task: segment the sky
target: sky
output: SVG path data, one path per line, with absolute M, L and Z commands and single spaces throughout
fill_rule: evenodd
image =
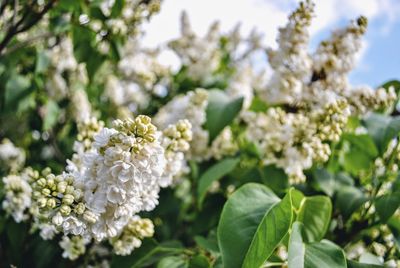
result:
M 358 55 L 357 66 L 350 75 L 350 81 L 355 85 L 368 85 L 376 87 L 391 79 L 400 79 L 400 0 L 315 0 L 315 10 L 316 16 L 313 20 L 310 30 L 311 35 L 310 52 L 314 49 L 320 41 L 327 38 L 333 30 L 344 26 L 351 20 L 363 15 L 367 17 L 369 21 L 368 30 L 364 38 L 362 51 Z M 150 46 L 156 46 L 167 41 L 180 36 L 180 14 L 184 10 L 188 13 L 193 30 L 200 35 L 205 33 L 211 23 L 217 20 L 221 22 L 221 29 L 226 32 L 230 31 L 237 23 L 241 22 L 241 29 L 244 35 L 248 34 L 254 27 L 264 34 L 263 41 L 266 46 L 276 47 L 277 28 L 286 24 L 287 18 L 291 11 L 295 9 L 298 4 L 298 0 L 163 0 L 160 13 L 153 17 L 151 21 L 143 27 L 145 31 L 144 44 Z

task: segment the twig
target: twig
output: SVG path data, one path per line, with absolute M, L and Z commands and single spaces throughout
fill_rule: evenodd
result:
M 54 36 L 54 34 L 49 32 L 41 34 L 28 39 L 20 43 L 19 43 L 12 47 L 8 49 L 6 48 L 4 52 L 5 53 L 11 53 L 21 48 L 31 45 L 37 41 L 38 41 L 44 38 L 48 38 Z
M 45 14 L 52 8 L 57 1 L 58 0 L 52 0 L 47 3 L 39 13 L 35 13 L 32 15 L 33 19 L 29 22 L 25 22 L 26 18 L 27 18 L 32 14 L 31 10 L 27 10 L 20 20 L 14 24 L 8 29 L 7 33 L 2 41 L 1 40 L 0 47 L 0 56 L 4 51 L 4 50 L 13 37 L 17 35 L 17 34 L 27 30 L 34 26 L 38 21 L 42 19 Z

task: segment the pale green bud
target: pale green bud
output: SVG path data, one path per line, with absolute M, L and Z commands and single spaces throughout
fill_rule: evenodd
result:
M 53 198 L 49 198 L 47 201 L 47 207 L 52 209 L 53 208 L 57 207 L 56 206 L 56 200 Z
M 97 221 L 97 217 L 94 213 L 89 210 L 85 210 L 84 214 L 83 215 L 83 219 L 88 222 L 91 223 L 95 223 Z
M 62 215 L 67 216 L 70 214 L 71 210 L 70 206 L 66 205 L 63 205 L 60 207 L 60 211 Z
M 38 200 L 37 202 L 39 207 L 42 208 L 46 207 L 47 203 L 47 198 L 43 197 L 39 199 Z
M 83 195 L 82 190 L 80 189 L 75 189 L 72 195 L 74 196 L 75 200 L 79 200 Z
M 57 186 L 57 191 L 60 193 L 64 193 L 66 191 L 67 183 L 64 181 L 62 181 L 58 183 Z
M 47 196 L 51 194 L 51 190 L 47 188 L 43 188 L 45 189 L 42 189 L 41 193 L 45 196 Z
M 71 205 L 74 201 L 74 196 L 70 194 L 66 194 L 62 199 L 62 203 L 67 205 Z
M 37 184 L 41 187 L 45 187 L 47 182 L 46 183 L 46 179 L 42 178 L 41 177 L 38 181 L 37 179 Z
M 69 185 L 66 187 L 66 189 L 65 193 L 68 194 L 73 194 L 73 193 L 75 189 L 73 186 Z
M 76 209 L 74 209 L 76 213 L 80 215 L 84 213 L 85 209 L 85 205 L 81 202 L 82 203 L 78 203 L 75 208 Z

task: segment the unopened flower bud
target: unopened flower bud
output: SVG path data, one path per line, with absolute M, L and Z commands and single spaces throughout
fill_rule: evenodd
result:
M 41 198 L 37 201 L 39 207 L 42 208 L 46 207 L 47 203 L 47 198 L 43 197 Z
M 83 215 L 83 219 L 88 222 L 91 223 L 95 223 L 97 221 L 97 217 L 94 213 L 89 210 L 85 210 L 84 214 Z
M 58 183 L 57 186 L 57 191 L 60 193 L 64 193 L 66 191 L 67 183 L 64 181 L 62 181 Z
M 66 205 L 63 205 L 60 207 L 60 211 L 62 215 L 67 216 L 70 214 L 71 210 L 70 206 Z
M 62 203 L 67 205 L 71 205 L 74 201 L 74 196 L 70 194 L 66 194 L 62 199 Z
M 53 198 L 49 198 L 47 201 L 47 207 L 52 209 L 53 208 L 57 207 L 56 206 L 56 200 Z
M 75 208 L 76 209 L 74 209 L 76 213 L 80 215 L 84 213 L 85 209 L 85 205 L 81 202 L 82 203 L 78 203 Z
M 46 179 L 42 178 L 41 177 L 38 181 L 37 179 L 37 184 L 41 187 L 45 187 L 47 182 L 46 183 Z

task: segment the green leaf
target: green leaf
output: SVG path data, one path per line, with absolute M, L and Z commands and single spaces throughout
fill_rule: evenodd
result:
M 224 266 L 232 268 L 240 267 L 245 257 L 247 251 L 251 243 L 258 226 L 266 213 L 276 204 L 281 200 L 269 189 L 263 185 L 254 183 L 247 183 L 232 194 L 225 204 L 219 221 L 217 233 L 219 246 L 221 253 Z
M 239 162 L 240 158 L 227 158 L 217 163 L 211 167 L 206 171 L 202 175 L 199 179 L 198 189 L 198 206 L 201 207 L 207 192 L 207 191 L 213 182 L 218 180 L 232 171 L 233 171 Z
M 163 258 L 157 265 L 157 268 L 187 268 L 188 266 L 188 264 L 186 260 L 181 256 L 171 256 Z
M 268 165 L 261 168 L 259 168 L 260 176 L 263 183 L 277 193 L 283 192 L 289 187 L 288 178 L 287 174 L 281 169 L 276 167 L 275 165 Z
M 214 254 L 219 253 L 218 242 L 216 241 L 212 241 L 201 236 L 195 236 L 194 239 L 197 245 L 202 248 Z
M 372 138 L 367 134 L 356 135 L 356 134 L 345 133 L 342 137 L 353 145 L 357 147 L 370 156 L 370 157 L 374 158 L 378 156 L 378 150 Z
M 350 268 L 381 268 L 384 266 L 380 265 L 368 264 L 364 263 L 360 263 L 355 261 L 349 260 L 347 260 L 347 267 Z
M 363 204 L 367 201 L 368 201 L 368 199 L 364 194 L 362 191 L 357 188 L 350 186 L 346 186 L 338 190 L 336 197 L 336 205 L 346 218 L 347 218 L 356 210 Z
M 382 155 L 386 150 L 387 146 L 391 140 L 399 134 L 400 130 L 400 117 L 391 117 L 383 115 L 377 114 L 371 114 L 363 121 L 366 128 L 373 139 Z
M 314 187 L 322 191 L 326 194 L 332 197 L 335 191 L 336 184 L 334 176 L 329 172 L 325 169 L 317 169 L 313 171 L 313 177 L 315 181 L 315 185 Z
M 43 51 L 38 51 L 37 54 L 35 70 L 36 73 L 42 73 L 46 71 L 50 63 L 50 59 L 48 55 Z
M 202 255 L 197 255 L 190 259 L 189 264 L 189 268 L 207 268 L 211 267 L 211 266 L 206 256 Z
M 164 243 L 158 244 L 155 240 L 151 239 L 145 239 L 142 244 L 140 248 L 134 250 L 132 254 L 128 256 L 120 256 L 114 255 L 111 262 L 111 268 L 128 267 L 137 268 L 146 266 L 151 265 L 155 263 L 164 257 L 179 254 L 183 252 L 183 248 L 178 244 L 173 242 L 169 243 Z
M 55 101 L 51 100 L 48 100 L 45 107 L 45 114 L 43 122 L 43 130 L 47 131 L 48 130 L 50 129 L 57 123 L 58 117 L 60 113 L 60 109 Z
M 288 255 L 288 267 L 291 268 L 304 268 L 305 250 L 305 245 L 303 242 L 302 236 L 302 232 L 303 224 L 299 222 L 294 222 L 292 226 L 291 233 L 289 240 Z
M 387 224 L 392 233 L 393 234 L 395 243 L 398 250 L 400 250 L 400 217 L 395 215 L 396 216 L 392 216 L 387 222 Z
M 343 268 L 347 267 L 346 261 L 343 250 L 339 247 L 333 243 L 327 240 L 322 240 L 321 242 L 317 242 L 306 244 L 303 242 L 302 233 L 304 226 L 301 222 L 295 222 L 292 227 L 291 234 L 289 239 L 288 260 L 288 268 L 318 268 L 322 267 L 337 268 Z
M 31 82 L 27 77 L 19 75 L 12 75 L 7 82 L 5 86 L 5 105 L 7 109 L 14 108 L 18 105 L 19 100 L 24 96 L 28 94 L 29 94 L 29 90 L 28 90 L 31 84 Z
M 396 193 L 382 195 L 375 200 L 375 207 L 378 214 L 382 222 L 385 223 L 394 213 L 400 205 L 400 192 L 394 192 Z
M 383 264 L 378 257 L 368 252 L 365 252 L 360 256 L 359 261 L 360 263 L 367 264 L 377 265 L 381 265 Z
M 322 267 L 337 268 L 342 268 L 347 267 L 345 257 L 342 249 L 333 243 L 327 240 L 320 241 L 322 242 L 312 243 L 306 246 L 305 259 L 305 268 L 318 268 Z
M 349 150 L 345 152 L 342 159 L 340 159 L 341 163 L 343 166 L 345 170 L 352 174 L 357 175 L 358 175 L 360 171 L 367 170 L 373 163 L 374 158 L 370 156 L 362 149 L 356 146 L 352 146 Z
M 233 100 L 221 90 L 210 90 L 209 92 L 208 105 L 206 111 L 206 119 L 205 129 L 209 131 L 210 142 L 215 139 L 222 130 L 227 126 L 231 124 L 234 119 L 240 111 L 242 107 L 243 101 L 243 97 L 238 98 Z
M 282 201 L 278 203 L 267 212 L 258 226 L 257 230 L 254 235 L 253 239 L 244 260 L 242 267 L 246 268 L 259 267 L 265 263 L 272 254 L 275 249 L 281 242 L 287 234 L 292 223 L 293 219 L 293 215 L 292 194 L 295 190 L 291 188 Z
M 332 210 L 332 206 L 330 198 L 325 196 L 314 196 L 312 197 L 307 197 L 303 200 L 298 216 L 297 220 L 304 224 L 304 233 L 307 241 L 309 242 L 320 241 L 325 235 L 328 229 L 331 217 Z

